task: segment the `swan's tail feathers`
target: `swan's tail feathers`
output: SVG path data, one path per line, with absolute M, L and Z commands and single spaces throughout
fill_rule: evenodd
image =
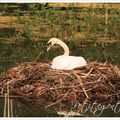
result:
M 80 70 L 87 69 L 87 64 L 86 66 L 83 66 L 79 67 L 73 69 L 75 70 Z

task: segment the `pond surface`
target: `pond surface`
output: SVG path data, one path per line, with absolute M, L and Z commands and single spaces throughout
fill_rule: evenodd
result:
M 57 112 L 62 112 L 60 111 L 55 111 L 55 109 L 49 109 L 45 110 L 43 109 L 39 106 L 35 107 L 37 106 L 29 106 L 28 103 L 27 103 L 23 101 L 23 103 L 18 101 L 14 99 L 13 102 L 13 117 L 64 117 L 63 114 L 59 114 L 58 116 Z M 88 104 L 89 105 L 85 107 L 85 105 L 81 111 L 83 111 L 79 113 L 82 114 L 78 117 L 120 117 L 120 101 L 117 102 L 113 104 L 110 104 L 106 102 L 105 104 L 97 103 L 96 101 L 96 105 L 94 104 L 95 102 L 94 100 L 94 103 Z M 3 117 L 4 111 L 4 100 L 2 97 L 0 100 L 0 117 Z M 109 104 L 109 108 L 105 109 L 104 110 L 104 105 L 108 106 Z M 71 112 L 69 109 L 67 112 Z M 66 111 L 63 112 L 66 114 Z M 91 105 L 91 107 L 88 106 Z M 92 107 L 93 105 L 94 107 L 94 108 Z M 76 114 L 75 112 L 74 114 Z

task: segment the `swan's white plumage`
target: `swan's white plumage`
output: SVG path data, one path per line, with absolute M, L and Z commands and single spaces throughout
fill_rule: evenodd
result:
M 83 57 L 79 56 L 78 57 L 76 56 L 69 56 L 69 49 L 65 43 L 60 40 L 56 38 L 52 38 L 47 42 L 49 43 L 53 46 L 55 44 L 59 44 L 64 50 L 64 54 L 56 57 L 52 60 L 52 64 L 51 68 L 55 69 L 64 70 L 71 70 L 77 68 L 81 68 L 87 66 L 87 62 L 86 61 Z
M 68 56 L 61 55 L 61 56 L 56 57 L 53 59 L 51 68 L 56 69 L 67 70 L 71 70 L 76 68 L 80 68 L 86 66 L 87 64 L 84 58 L 82 57 Z

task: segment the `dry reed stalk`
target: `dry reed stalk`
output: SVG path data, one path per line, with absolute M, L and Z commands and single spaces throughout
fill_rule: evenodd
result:
M 77 99 L 76 90 L 75 91 L 75 86 L 74 84 L 73 91 L 74 97 L 74 101 L 78 100 Z
M 80 83 L 82 90 L 83 90 L 86 97 L 86 98 L 90 98 L 89 97 L 84 87 L 81 79 L 76 73 L 73 69 L 72 71 L 77 78 L 78 78 L 78 82 Z
M 4 102 L 4 117 L 13 117 L 13 106 L 12 99 L 10 99 L 9 92 L 9 84 L 7 84 L 7 93 L 4 94 L 4 99 L 5 97 Z
M 106 2 L 106 6 L 105 15 L 105 23 L 107 26 L 108 22 L 108 4 Z
M 45 107 L 46 109 L 52 106 L 57 104 L 58 103 L 59 103 L 68 95 L 69 91 L 68 92 L 67 91 L 65 95 L 64 93 L 64 96 L 60 99 L 58 101 L 51 103 L 53 104 L 48 105 Z
M 108 28 L 108 3 L 106 3 L 105 12 L 105 36 L 107 36 Z M 107 38 L 106 37 L 106 39 L 107 39 Z
M 7 105 L 7 93 L 5 93 L 4 96 L 4 117 L 6 117 L 6 113 Z
M 7 84 L 7 109 L 8 107 L 7 112 L 7 117 L 10 117 L 10 105 L 9 92 L 9 84 Z
M 90 70 L 85 77 L 86 78 L 90 75 L 94 68 L 91 68 Z
M 57 95 L 60 96 L 60 95 L 54 83 L 53 85 L 54 89 Z
M 36 58 L 35 58 L 34 62 L 36 62 L 40 57 L 43 52 L 44 51 L 40 52 Z
M 101 75 L 100 78 L 97 78 L 99 79 L 93 82 L 88 82 L 83 85 L 94 84 L 100 82 L 103 77 Z
M 11 117 L 13 117 L 13 101 L 14 100 L 10 99 L 10 105 Z
M 117 92 L 116 91 L 115 87 L 113 86 L 114 85 L 109 82 L 109 84 L 112 88 L 114 92 L 115 92 L 118 99 L 119 99 L 119 96 Z
M 106 81 L 107 79 L 107 77 L 98 70 L 97 71 Z

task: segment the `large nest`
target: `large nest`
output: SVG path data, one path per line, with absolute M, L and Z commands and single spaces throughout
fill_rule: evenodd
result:
M 56 106 L 59 104 L 64 107 L 69 104 L 69 105 L 73 105 L 77 101 L 82 102 L 87 98 L 92 101 L 93 100 L 108 101 L 115 101 L 119 99 L 120 95 L 120 69 L 116 66 L 109 64 L 97 62 L 88 62 L 88 64 L 87 68 L 81 69 L 62 71 L 64 70 L 52 70 L 50 67 L 50 63 L 25 62 L 17 66 L 10 69 L 2 76 L 2 80 L 0 84 L 0 91 L 1 91 L 0 95 L 3 96 L 7 93 L 7 86 L 9 86 L 9 90 L 10 96 L 14 96 L 21 97 L 28 101 L 36 104 L 43 107 L 47 108 L 52 106 Z

